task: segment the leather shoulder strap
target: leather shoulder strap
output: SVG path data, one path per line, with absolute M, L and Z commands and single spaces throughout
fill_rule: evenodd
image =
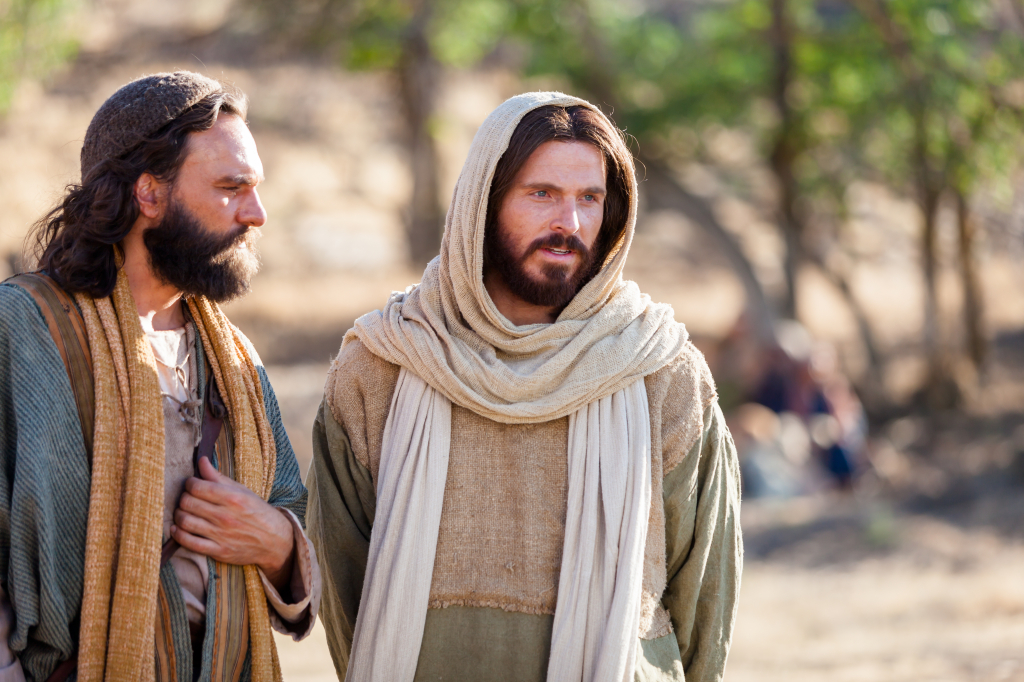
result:
M 95 407 L 95 399 L 92 360 L 84 321 L 72 298 L 49 277 L 39 272 L 16 275 L 4 281 L 20 287 L 29 293 L 37 303 L 47 323 L 49 330 L 66 368 L 75 399 L 85 446 L 91 461 L 92 456 Z

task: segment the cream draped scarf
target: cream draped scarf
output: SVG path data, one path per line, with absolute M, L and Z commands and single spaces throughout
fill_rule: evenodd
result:
M 96 413 L 77 674 L 82 682 L 154 680 L 154 644 L 163 516 L 164 438 L 162 402 L 155 362 L 122 268 L 111 297 L 102 300 L 75 294 L 83 315 L 93 361 Z M 233 434 L 236 479 L 267 500 L 272 489 L 276 465 L 275 443 L 263 406 L 262 390 L 256 369 L 233 327 L 216 304 L 202 298 L 189 300 L 190 310 L 208 352 L 208 359 L 229 414 Z M 253 679 L 262 681 L 281 679 L 262 583 L 256 566 L 244 566 Z
M 503 424 L 540 423 L 570 415 L 568 454 L 569 504 L 548 674 L 549 680 L 632 681 L 637 652 L 643 557 L 651 498 L 650 427 L 644 377 L 662 368 L 678 355 L 688 336 L 669 306 L 656 304 L 621 276 L 636 221 L 636 183 L 630 167 L 630 208 L 625 232 L 596 277 L 581 290 L 553 324 L 515 326 L 499 313 L 483 286 L 483 247 L 488 193 L 496 166 L 521 118 L 530 110 L 546 105 L 595 107 L 582 100 L 559 93 L 527 93 L 507 100 L 490 115 L 475 136 L 448 213 L 440 256 L 428 265 L 420 285 L 392 295 L 385 307 L 359 319 L 344 341 L 357 338 L 374 354 L 403 368 L 386 424 L 378 483 L 378 504 L 347 680 L 410 681 L 414 677 L 419 649 L 407 645 L 422 640 L 438 533 L 450 447 L 451 402 Z

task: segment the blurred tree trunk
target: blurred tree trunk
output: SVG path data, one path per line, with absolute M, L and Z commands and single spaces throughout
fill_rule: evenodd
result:
M 855 296 L 846 277 L 830 267 L 824 258 L 807 252 L 804 247 L 805 223 L 798 206 L 801 192 L 796 176 L 795 162 L 807 147 L 801 130 L 807 121 L 800 120 L 790 101 L 794 78 L 793 56 L 794 28 L 790 17 L 788 0 L 770 0 L 772 21 L 769 31 L 774 64 L 771 95 L 779 117 L 779 126 L 768 161 L 777 182 L 777 222 L 783 235 L 786 247 L 784 266 L 787 290 L 781 313 L 791 319 L 798 320 L 798 279 L 801 265 L 809 261 L 813 263 L 842 297 L 857 326 L 859 336 L 868 360 L 868 367 L 859 387 L 864 406 L 874 413 L 887 409 L 888 401 L 882 378 L 882 359 L 865 311 Z
M 432 9 L 432 0 L 416 0 L 414 16 L 407 29 L 397 67 L 399 94 L 405 120 L 413 180 L 412 196 L 406 228 L 410 259 L 413 265 L 422 266 L 438 254 L 443 226 L 443 210 L 438 199 L 439 191 L 439 158 L 432 128 L 436 107 L 440 67 L 431 50 L 426 32 Z
M 751 264 L 734 238 L 716 218 L 712 209 L 706 200 L 691 193 L 677 181 L 661 162 L 641 154 L 639 158 L 646 170 L 646 181 L 642 184 L 653 207 L 679 212 L 705 231 L 716 243 L 738 277 L 745 291 L 747 312 L 751 326 L 760 340 L 768 344 L 775 343 L 774 317 L 766 296 Z
M 928 365 L 928 393 L 932 392 L 942 383 L 946 368 L 942 355 L 939 334 L 939 316 L 937 296 L 937 277 L 938 261 L 936 232 L 940 194 L 929 184 L 927 161 L 920 158 L 921 154 L 915 154 L 917 166 L 919 205 L 923 215 L 923 223 L 921 237 L 922 266 L 925 283 L 925 307 L 923 339 Z M 923 137 L 924 122 L 919 123 L 918 136 Z
M 886 414 L 891 408 L 891 402 L 883 380 L 884 360 L 878 346 L 865 309 L 857 299 L 847 277 L 827 265 L 825 261 L 814 253 L 807 253 L 806 257 L 841 295 L 855 322 L 867 358 L 868 366 L 862 378 L 855 381 L 861 401 L 869 415 L 876 416 Z
M 718 246 L 740 281 L 745 293 L 746 303 L 745 310 L 754 333 L 763 343 L 772 344 L 776 342 L 773 310 L 750 262 L 733 236 L 718 220 L 711 205 L 707 200 L 692 193 L 679 182 L 663 160 L 640 151 L 636 156 L 647 173 L 642 186 L 653 207 L 679 212 L 706 232 Z M 581 75 L 581 85 L 595 101 L 613 112 L 619 110 L 620 94 L 616 86 L 619 82 L 615 69 L 605 56 L 610 53 L 603 48 L 599 35 L 595 28 L 586 2 L 576 2 L 571 5 L 574 22 L 584 39 L 582 43 L 588 46 L 588 70 Z
M 968 353 L 977 370 L 982 370 L 987 356 L 987 344 L 982 326 L 983 304 L 974 255 L 974 248 L 976 229 L 975 223 L 971 215 L 967 199 L 962 191 L 958 190 L 955 193 L 957 212 L 958 236 L 958 253 L 964 300 L 963 307 L 965 331 Z
M 878 31 L 897 68 L 903 77 L 907 109 L 912 119 L 914 139 L 911 154 L 911 162 L 914 169 L 916 200 L 922 213 L 921 251 L 923 275 L 925 287 L 925 316 L 922 335 L 928 369 L 923 395 L 926 403 L 933 408 L 952 408 L 960 400 L 951 375 L 951 368 L 941 345 L 937 293 L 937 277 L 938 265 L 936 232 L 939 204 L 946 182 L 944 170 L 934 168 L 928 151 L 928 131 L 929 119 L 937 114 L 928 107 L 925 75 L 914 56 L 912 45 L 900 26 L 892 20 L 882 0 L 851 0 L 853 4 Z
M 782 231 L 786 247 L 784 267 L 787 290 L 782 309 L 783 317 L 797 320 L 797 280 L 802 257 L 802 239 L 804 227 L 797 211 L 797 202 L 799 194 L 794 171 L 794 163 L 799 151 L 799 125 L 787 98 L 792 82 L 792 30 L 787 11 L 787 0 L 771 0 L 772 22 L 770 32 L 775 67 L 772 91 L 772 97 L 780 118 L 779 127 L 769 159 L 771 167 L 776 179 L 778 195 L 778 223 Z

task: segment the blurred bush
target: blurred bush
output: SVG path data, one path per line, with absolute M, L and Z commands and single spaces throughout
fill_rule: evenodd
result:
M 14 91 L 21 79 L 28 76 L 41 76 L 73 57 L 76 51 L 77 44 L 68 28 L 67 19 L 75 5 L 75 0 L 0 0 L 0 114 L 7 110 L 11 103 Z

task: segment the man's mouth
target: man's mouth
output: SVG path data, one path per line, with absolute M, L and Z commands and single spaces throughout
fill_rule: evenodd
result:
M 544 249 L 556 255 L 568 255 L 573 252 L 570 250 L 565 250 L 547 247 L 549 248 Z

